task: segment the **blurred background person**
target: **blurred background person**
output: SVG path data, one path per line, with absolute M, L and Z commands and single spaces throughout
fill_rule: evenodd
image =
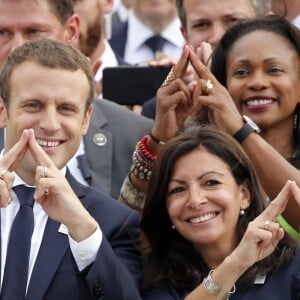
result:
M 78 46 L 83 53 L 89 58 L 95 75 L 96 87 L 96 91 L 99 96 L 102 92 L 102 86 L 101 82 L 103 74 L 103 69 L 107 67 L 114 67 L 124 63 L 121 57 L 117 56 L 111 48 L 107 40 L 105 33 L 105 27 L 104 16 L 110 14 L 113 8 L 114 0 L 74 0 L 74 11 L 80 16 L 80 33 L 78 42 Z
M 120 23 L 122 22 L 126 22 L 128 18 L 129 8 L 130 10 L 130 4 L 131 0 L 117 0 L 115 4 L 114 9 L 111 15 L 111 26 L 114 27 Z
M 131 8 L 129 13 L 127 22 L 121 24 L 115 28 L 112 33 L 112 37 L 109 41 L 114 51 L 126 61 L 131 64 L 142 64 L 162 57 L 162 53 L 169 57 L 178 59 L 182 51 L 184 40 L 180 31 L 180 22 L 176 11 L 175 0 L 130 0 Z
M 272 9 L 275 14 L 282 16 L 284 16 L 297 27 L 300 28 L 300 1 L 298 0 L 272 0 Z

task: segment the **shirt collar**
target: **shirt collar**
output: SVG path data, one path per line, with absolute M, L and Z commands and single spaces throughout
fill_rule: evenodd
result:
M 136 50 L 143 45 L 143 43 L 155 33 L 143 24 L 134 14 L 132 10 L 130 10 L 129 15 L 128 21 L 127 44 L 129 44 L 133 50 Z M 160 35 L 166 39 L 169 42 L 179 47 L 181 47 L 184 42 L 184 39 L 181 33 L 180 28 L 180 22 L 179 18 L 175 18 L 165 29 Z
M 114 67 L 118 66 L 118 62 L 115 54 L 112 49 L 107 40 L 104 41 L 105 46 L 104 51 L 101 57 L 102 63 L 97 72 L 95 76 L 95 81 L 97 82 L 101 80 L 103 76 L 103 69 L 107 67 Z

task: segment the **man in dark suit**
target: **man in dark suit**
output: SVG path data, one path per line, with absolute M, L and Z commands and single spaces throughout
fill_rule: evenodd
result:
M 139 229 L 139 219 L 137 214 L 94 188 L 82 185 L 73 178 L 66 166 L 79 147 L 81 136 L 87 133 L 92 112 L 93 88 L 93 74 L 86 58 L 80 51 L 68 44 L 51 40 L 41 39 L 36 41 L 29 42 L 15 49 L 4 63 L 0 78 L 1 97 L 7 113 L 5 118 L 6 130 L 5 148 L 0 160 L 1 254 L 1 299 L 25 299 L 35 300 L 46 299 L 116 299 L 140 299 L 137 286 L 140 272 L 140 257 L 138 249 Z M 25 205 L 32 215 L 22 215 L 22 244 L 17 248 L 11 248 L 12 239 L 17 235 L 15 223 L 23 207 L 22 197 L 29 186 L 34 190 L 34 203 Z M 28 254 L 24 254 L 26 242 L 25 236 L 26 226 L 29 216 L 33 221 L 33 228 L 30 233 Z M 14 266 L 14 260 L 24 257 L 28 258 L 23 265 Z M 21 186 L 23 192 L 18 194 L 17 189 Z M 10 258 L 15 250 L 15 256 Z M 20 280 L 20 273 L 24 275 Z
M 146 0 L 135 0 L 130 2 L 131 8 L 128 15 L 127 21 L 120 24 L 113 28 L 111 39 L 109 41 L 115 53 L 122 57 L 127 63 L 134 64 L 146 63 L 162 57 L 162 53 L 167 56 L 173 59 L 178 59 L 182 51 L 184 40 L 180 31 L 180 24 L 174 0 L 161 0 L 154 2 Z
M 82 141 L 79 150 L 70 162 L 70 170 L 77 180 L 87 185 L 89 184 L 109 194 L 114 198 L 118 198 L 122 183 L 130 167 L 132 159 L 132 153 L 138 140 L 150 131 L 153 125 L 152 120 L 137 115 L 124 108 L 104 99 L 97 99 L 94 103 L 94 110 L 89 131 Z M 73 0 L 17 0 L 0 0 L 0 26 L 7 34 L 0 34 L 0 66 L 11 51 L 26 41 L 43 37 L 65 41 L 76 46 L 79 38 L 79 28 L 80 20 L 77 14 L 73 14 L 74 6 Z M 101 35 L 100 49 L 107 49 L 103 35 Z M 0 113 L 0 127 L 4 127 L 3 113 Z M 0 112 L 3 112 L 3 105 L 0 103 Z M 77 1 L 81 2 L 91 2 L 86 0 Z M 93 0 L 98 3 L 98 0 Z

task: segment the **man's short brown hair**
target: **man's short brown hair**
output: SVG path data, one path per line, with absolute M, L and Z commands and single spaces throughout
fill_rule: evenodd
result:
M 39 40 L 30 41 L 17 48 L 10 54 L 0 70 L 0 96 L 8 111 L 9 106 L 10 90 L 11 89 L 10 82 L 12 71 L 24 62 L 29 61 L 38 63 L 42 66 L 55 69 L 62 69 L 72 71 L 82 70 L 86 75 L 89 85 L 89 92 L 86 101 L 86 108 L 87 110 L 94 98 L 94 76 L 88 60 L 78 49 L 71 45 L 63 42 L 47 39 L 41 39 Z

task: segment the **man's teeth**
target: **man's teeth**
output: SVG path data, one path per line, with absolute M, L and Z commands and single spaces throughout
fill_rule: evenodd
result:
M 261 99 L 257 100 L 251 100 L 247 101 L 247 105 L 252 106 L 260 105 L 264 105 L 273 103 L 273 100 L 269 99 Z
M 215 217 L 216 217 L 217 214 L 215 213 L 211 213 L 209 214 L 195 218 L 192 218 L 188 221 L 191 223 L 198 223 L 206 221 L 211 219 Z
M 43 147 L 55 147 L 59 145 L 59 141 L 47 141 L 36 139 L 38 140 L 36 140 L 39 145 Z

